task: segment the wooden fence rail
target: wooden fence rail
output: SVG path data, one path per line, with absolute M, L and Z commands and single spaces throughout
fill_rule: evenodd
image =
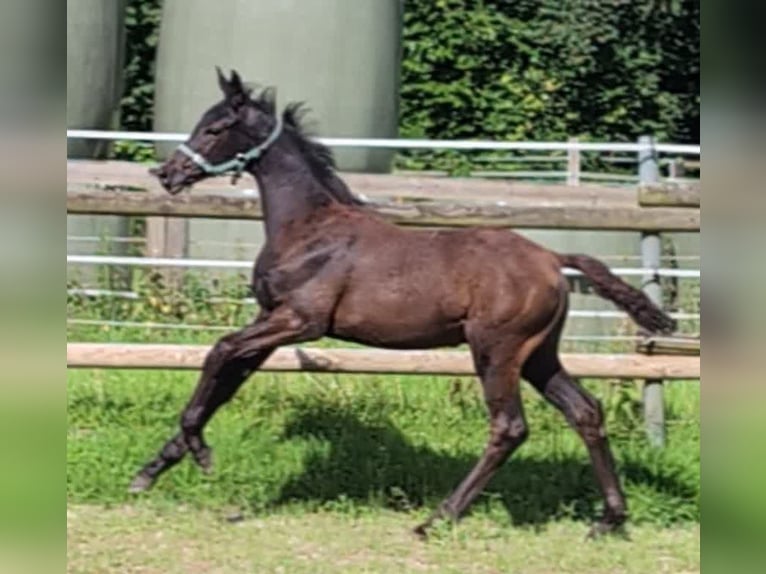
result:
M 425 350 L 403 351 L 361 348 L 355 349 L 296 347 L 284 347 L 277 350 L 264 364 L 261 370 L 281 372 L 309 372 L 375 374 L 402 374 L 468 376 L 475 372 L 468 351 Z M 67 367 L 72 368 L 153 369 L 199 370 L 210 346 L 199 345 L 97 343 L 68 343 L 67 348 Z M 693 356 L 650 356 L 638 354 L 562 354 L 562 362 L 573 376 L 589 378 L 624 379 L 660 378 L 665 379 L 700 379 L 700 358 Z
M 481 225 L 522 228 L 646 231 L 700 231 L 700 210 L 686 207 L 689 201 L 674 205 L 671 200 L 663 206 L 647 207 L 639 205 L 637 189 L 591 185 L 549 185 L 476 179 L 374 174 L 342 173 L 342 177 L 353 191 L 368 197 L 381 215 L 399 224 L 418 226 L 460 227 Z M 243 178 L 234 189 L 227 178 L 211 178 L 197 184 L 193 192 L 172 197 L 165 193 L 143 165 L 119 162 L 67 161 L 67 211 L 71 214 L 96 214 L 215 218 L 222 219 L 262 219 L 262 213 L 257 194 L 243 194 L 244 189 L 252 191 L 253 183 L 249 178 Z M 662 184 L 658 192 L 667 194 L 672 185 Z M 650 193 L 652 188 L 648 186 L 643 192 Z
M 353 192 L 377 200 L 406 200 L 416 198 L 420 200 L 439 201 L 469 201 L 473 200 L 513 202 L 527 200 L 534 203 L 547 203 L 553 201 L 584 204 L 595 206 L 618 203 L 636 205 L 636 188 L 606 186 L 581 183 L 577 186 L 481 178 L 435 176 L 424 172 L 387 174 L 372 174 L 341 172 L 340 176 Z M 165 194 L 155 177 L 149 175 L 146 165 L 121 161 L 68 160 L 67 165 L 67 184 L 69 189 L 98 186 L 103 189 L 144 191 Z M 233 186 L 229 177 L 219 176 L 203 180 L 194 184 L 194 193 L 216 193 L 251 190 L 256 186 L 251 177 L 243 177 Z
M 664 183 L 640 184 L 638 190 L 638 195 L 639 205 L 646 207 L 663 207 L 700 208 L 701 204 L 701 186 L 700 182 L 688 183 L 680 183 L 666 182 Z
M 448 227 L 489 226 L 520 228 L 646 231 L 700 231 L 700 211 L 683 208 L 644 208 L 636 206 L 611 205 L 600 207 L 581 205 L 529 204 L 427 201 L 429 202 L 375 204 L 374 209 L 389 220 L 402 225 Z M 223 194 L 188 194 L 172 197 L 166 194 L 116 191 L 97 191 L 80 189 L 67 192 L 67 211 L 71 214 L 95 214 L 194 217 L 229 219 L 262 219 L 261 205 L 257 197 L 247 197 Z

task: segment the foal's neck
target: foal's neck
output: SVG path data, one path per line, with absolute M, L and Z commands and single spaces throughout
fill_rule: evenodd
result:
M 267 239 L 273 238 L 286 224 L 303 219 L 319 208 L 330 204 L 333 200 L 329 193 L 317 179 L 308 163 L 289 134 L 285 133 L 275 143 L 249 170 L 256 180 L 260 191 Z

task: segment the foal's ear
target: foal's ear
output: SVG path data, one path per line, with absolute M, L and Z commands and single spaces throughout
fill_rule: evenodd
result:
M 231 77 L 227 80 L 220 68 L 216 66 L 216 70 L 218 79 L 219 86 L 224 94 L 226 100 L 232 107 L 237 108 L 241 106 L 247 101 L 249 92 L 245 88 L 239 75 L 235 70 L 232 70 Z
M 217 76 L 218 84 L 225 97 L 228 97 L 229 89 L 229 82 L 228 80 L 219 66 L 216 66 L 215 68 Z

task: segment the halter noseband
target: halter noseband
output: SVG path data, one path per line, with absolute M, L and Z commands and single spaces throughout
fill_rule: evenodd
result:
M 212 164 L 201 154 L 193 150 L 184 143 L 179 146 L 178 150 L 191 159 L 191 161 L 206 173 L 212 175 L 217 175 L 232 172 L 235 178 L 239 177 L 246 166 L 250 161 L 258 159 L 276 140 L 282 132 L 282 118 L 277 114 L 275 127 L 269 135 L 263 142 L 247 151 L 248 152 L 238 153 L 233 159 L 217 164 Z

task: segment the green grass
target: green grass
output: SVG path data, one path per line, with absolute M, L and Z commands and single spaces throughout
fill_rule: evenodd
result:
M 67 496 L 69 572 L 596 572 L 695 572 L 699 571 L 700 393 L 698 381 L 666 384 L 668 446 L 660 451 L 649 446 L 643 430 L 639 382 L 584 382 L 603 402 L 611 441 L 628 498 L 631 542 L 613 538 L 584 546 L 583 537 L 602 507 L 585 448 L 563 418 L 528 387 L 524 387 L 525 409 L 532 436 L 496 476 L 463 523 L 438 529 L 428 543 L 417 542 L 409 533 L 469 471 L 485 446 L 488 428 L 479 386 L 474 379 L 398 376 L 346 376 L 258 373 L 210 423 L 205 435 L 214 450 L 214 473 L 204 476 L 187 460 L 161 478 L 154 491 L 131 497 L 126 488 L 134 474 L 177 428 L 179 414 L 196 384 L 197 372 L 80 370 L 68 372 Z M 103 288 L 130 289 L 141 294 L 139 301 L 68 296 L 68 316 L 82 319 L 239 326 L 253 319 L 255 306 L 241 304 L 246 278 L 213 280 L 189 275 L 181 290 L 167 290 L 157 274 L 134 274 L 129 286 L 106 276 Z M 222 332 L 69 324 L 68 341 L 212 344 Z M 630 344 L 567 342 L 562 351 L 630 352 Z M 345 344 L 323 339 L 311 345 L 336 346 Z
M 214 451 L 214 473 L 205 477 L 187 460 L 163 477 L 146 499 L 159 503 L 181 502 L 203 508 L 235 507 L 246 514 L 294 506 L 303 510 L 364 508 L 408 510 L 433 507 L 470 470 L 484 446 L 487 435 L 486 415 L 477 384 L 471 380 L 425 377 L 257 374 L 212 421 L 206 435 Z M 130 478 L 176 428 L 179 413 L 198 378 L 194 372 L 85 370 L 68 372 L 67 486 L 70 503 L 126 504 L 134 501 L 125 491 Z M 637 385 L 614 386 L 600 382 L 588 385 L 604 400 L 614 448 L 626 489 L 633 523 L 664 525 L 699 520 L 699 389 L 697 383 L 668 384 L 669 446 L 662 451 L 649 448 L 642 431 Z M 514 525 L 538 525 L 563 518 L 588 520 L 601 508 L 585 449 L 560 416 L 527 387 L 524 400 L 532 436 L 500 472 L 474 511 Z
M 75 370 L 68 372 L 67 492 L 68 496 L 68 572 L 540 572 L 699 572 L 699 386 L 696 381 L 667 384 L 668 447 L 659 451 L 647 445 L 642 427 L 639 383 L 585 382 L 604 403 L 608 428 L 628 497 L 630 542 L 615 537 L 584 546 L 582 539 L 601 507 L 585 448 L 556 412 L 525 385 L 524 397 L 531 438 L 500 471 L 463 523 L 438 529 L 426 544 L 415 539 L 409 532 L 465 476 L 481 452 L 487 437 L 487 420 L 478 384 L 472 379 L 399 376 L 347 376 L 257 373 L 212 421 L 206 435 L 214 450 L 214 473 L 205 477 L 187 460 L 161 478 L 154 490 L 140 496 L 128 496 L 126 488 L 134 473 L 176 429 L 179 413 L 196 383 L 196 372 Z M 80 326 L 69 330 L 69 340 L 210 343 L 216 334 Z
M 68 573 L 138 572 L 163 574 L 195 572 L 236 573 L 282 572 L 291 574 L 432 572 L 461 574 L 522 572 L 526 574 L 571 573 L 699 573 L 699 525 L 661 529 L 651 526 L 633 526 L 630 540 L 612 538 L 584 544 L 582 524 L 562 520 L 540 528 L 509 528 L 488 517 L 476 517 L 457 528 L 441 528 L 426 543 L 416 539 L 408 531 L 415 518 L 412 513 L 381 510 L 351 514 L 339 510 L 310 513 L 273 512 L 235 523 L 228 522 L 222 514 L 180 506 L 160 508 L 141 504 L 111 508 L 77 505 L 68 508 Z

